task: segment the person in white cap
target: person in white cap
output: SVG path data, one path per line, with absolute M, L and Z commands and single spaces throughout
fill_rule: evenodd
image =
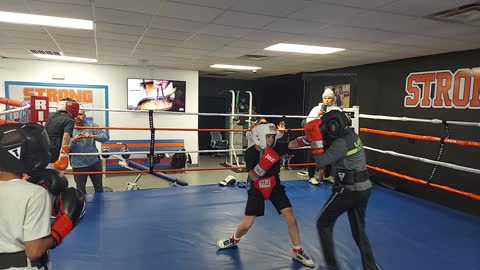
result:
M 306 121 L 307 123 L 322 116 L 326 113 L 332 110 L 341 110 L 341 108 L 336 106 L 336 101 L 335 103 L 336 98 L 334 93 L 332 89 L 327 87 L 322 95 L 322 102 L 320 103 L 312 109 L 307 117 Z
M 331 88 L 326 88 L 322 96 L 322 101 L 316 106 L 312 109 L 306 119 L 306 123 L 310 122 L 323 116 L 324 114 L 333 110 L 342 110 L 341 108 L 336 106 L 335 95 Z M 330 175 L 330 168 L 325 168 L 325 170 L 320 170 L 319 181 L 315 177 L 315 166 L 308 166 L 308 171 L 309 183 L 313 185 L 317 185 L 325 179 L 330 181 L 334 179 Z M 292 149 L 298 148 L 297 140 L 293 140 L 289 142 L 289 148 Z M 314 162 L 309 153 L 307 155 L 307 160 L 310 162 Z M 304 124 L 302 122 L 302 127 Z M 324 177 L 324 175 L 329 177 Z

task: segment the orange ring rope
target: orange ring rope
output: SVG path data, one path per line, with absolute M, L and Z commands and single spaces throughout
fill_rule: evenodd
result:
M 400 137 L 414 139 L 429 141 L 437 142 L 441 142 L 442 138 L 433 136 L 429 136 L 412 134 L 399 132 L 388 131 L 366 128 L 360 128 L 361 132 L 377 134 L 383 135 Z M 480 142 L 472 141 L 460 140 L 447 138 L 443 140 L 446 143 L 460 145 L 465 146 L 469 146 L 480 147 Z
M 20 100 L 9 99 L 2 97 L 0 97 L 0 104 L 2 104 L 15 107 L 20 107 L 24 101 Z
M 480 195 L 479 195 L 472 193 L 463 191 L 450 187 L 437 184 L 433 183 L 429 183 L 425 180 L 409 176 L 392 171 L 377 167 L 373 166 L 367 165 L 368 168 L 376 171 L 390 175 L 410 181 L 421 184 L 429 185 L 440 189 L 448 191 L 478 200 L 480 200 Z

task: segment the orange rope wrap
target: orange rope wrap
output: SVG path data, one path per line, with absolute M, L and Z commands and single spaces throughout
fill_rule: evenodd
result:
M 393 136 L 414 139 L 423 140 L 427 141 L 440 142 L 441 138 L 439 137 L 420 135 L 405 133 L 389 131 L 380 130 L 367 128 L 360 128 L 361 132 L 377 134 L 389 136 Z M 447 138 L 443 141 L 446 143 L 460 145 L 465 146 L 469 146 L 480 147 L 480 142 L 452 139 Z
M 427 181 L 417 178 L 409 176 L 392 171 L 377 167 L 373 166 L 367 165 L 368 168 L 379 172 L 394 176 L 403 179 L 417 183 L 422 184 L 427 184 Z M 428 185 L 444 190 L 469 197 L 473 199 L 480 200 L 480 195 L 479 195 L 472 193 L 463 191 L 450 187 L 437 184 L 433 183 L 429 183 Z

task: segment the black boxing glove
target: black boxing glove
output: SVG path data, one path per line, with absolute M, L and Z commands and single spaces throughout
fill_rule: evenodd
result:
M 43 187 L 51 194 L 56 197 L 63 191 L 67 189 L 68 185 L 68 181 L 62 172 L 52 169 L 45 169 L 32 173 L 27 180 L 28 182 L 39 185 Z
M 64 191 L 59 194 L 59 196 L 55 199 L 53 207 L 57 210 L 58 213 L 55 220 L 51 226 L 51 232 L 50 237 L 54 238 L 55 244 L 54 248 L 60 244 L 80 221 L 85 213 L 86 205 L 85 198 L 83 192 L 76 188 L 70 187 Z

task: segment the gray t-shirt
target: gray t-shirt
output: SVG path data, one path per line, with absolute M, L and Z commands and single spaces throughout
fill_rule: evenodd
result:
M 15 179 L 8 181 L 0 181 L 0 222 L 1 226 L 0 235 L 0 253 L 13 253 L 25 250 L 24 242 L 39 239 L 44 237 L 50 235 L 51 200 L 47 191 L 42 187 L 20 179 Z M 37 269 L 35 268 L 9 268 L 12 269 Z

